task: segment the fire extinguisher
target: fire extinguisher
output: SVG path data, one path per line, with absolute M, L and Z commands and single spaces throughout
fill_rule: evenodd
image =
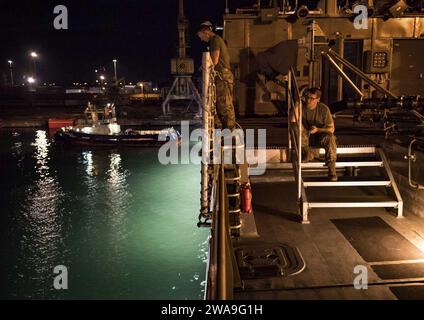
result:
M 244 184 L 241 187 L 241 194 L 242 212 L 247 213 L 251 213 L 252 211 L 252 191 L 250 183 L 249 182 Z

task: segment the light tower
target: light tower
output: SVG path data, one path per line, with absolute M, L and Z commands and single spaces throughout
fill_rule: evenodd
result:
M 33 50 L 30 54 L 31 59 L 32 57 L 33 65 L 33 77 L 37 77 L 36 65 L 36 61 L 38 58 L 38 54 L 34 51 Z
M 201 116 L 201 98 L 199 93 L 192 80 L 192 76 L 194 73 L 194 64 L 193 59 L 187 57 L 186 52 L 187 45 L 186 42 L 186 36 L 188 28 L 188 21 L 184 14 L 184 7 L 183 0 L 179 0 L 179 13 L 177 26 L 179 37 L 178 57 L 171 60 L 171 72 L 174 77 L 174 81 L 169 92 L 162 105 L 163 111 L 163 115 L 166 116 L 170 114 L 170 102 L 176 100 L 190 100 L 190 104 L 194 99 L 198 105 L 198 111 L 197 115 Z
M 117 60 L 115 59 L 113 60 L 114 68 L 114 80 L 117 81 Z
M 14 85 L 13 69 L 12 66 L 13 62 L 12 60 L 8 60 L 10 72 L 11 84 L 12 88 Z

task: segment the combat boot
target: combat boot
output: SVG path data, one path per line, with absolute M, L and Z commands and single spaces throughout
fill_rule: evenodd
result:
M 332 161 L 328 163 L 328 177 L 330 181 L 335 182 L 338 180 L 336 169 L 336 163 Z

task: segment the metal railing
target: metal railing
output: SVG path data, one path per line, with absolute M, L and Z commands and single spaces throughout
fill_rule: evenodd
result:
M 218 147 L 214 142 L 214 122 L 216 95 L 214 83 L 214 79 L 215 75 L 213 65 L 209 53 L 204 53 L 202 62 L 203 70 L 203 153 L 201 179 L 201 211 L 199 221 L 201 217 L 210 219 L 210 223 L 211 231 L 209 241 L 209 250 L 206 274 L 205 299 L 210 300 L 228 300 L 233 298 L 234 284 L 238 274 L 231 237 L 231 230 L 229 220 L 230 213 L 226 181 L 224 169 L 224 150 L 222 140 Z M 213 161 L 212 157 L 217 154 L 213 148 L 220 148 L 220 162 Z
M 302 132 L 303 128 L 302 123 L 302 102 L 298 84 L 297 85 L 296 75 L 293 67 L 291 67 L 289 71 L 287 79 L 286 94 L 287 99 L 289 120 L 288 121 L 288 140 L 289 150 L 291 153 L 296 155 L 296 160 L 292 159 L 296 175 L 297 187 L 298 191 L 297 196 L 298 201 L 300 201 L 302 197 L 302 170 L 301 166 L 302 160 Z M 297 131 L 292 127 L 292 123 L 296 123 Z M 292 151 L 292 142 L 294 145 L 294 154 Z
M 378 181 L 371 180 L 351 181 L 313 181 L 309 180 L 305 181 L 302 177 L 303 170 L 309 170 L 315 168 L 321 168 L 325 163 L 302 163 L 302 130 L 304 130 L 302 123 L 302 114 L 303 108 L 301 99 L 303 92 L 306 88 L 299 92 L 299 88 L 296 80 L 294 68 L 290 68 L 287 79 L 287 83 L 286 87 L 289 118 L 288 124 L 289 132 L 289 144 L 291 151 L 293 168 L 297 184 L 297 197 L 299 209 L 302 219 L 302 223 L 309 223 L 308 216 L 308 210 L 314 208 L 377 207 L 397 208 L 398 213 L 396 217 L 401 218 L 403 214 L 403 202 L 384 153 L 380 150 L 373 152 L 374 156 L 380 157 L 381 161 L 376 162 L 376 166 L 382 166 L 390 180 L 382 179 Z M 377 201 L 345 202 L 335 201 L 331 202 L 325 201 L 308 201 L 307 197 L 306 188 L 317 187 L 325 187 L 328 186 L 385 186 L 391 189 L 396 197 L 396 201 Z M 374 163 L 363 162 L 359 161 L 336 163 L 336 167 L 374 166 Z M 354 148 L 347 153 L 358 155 L 362 154 L 367 151 L 367 148 L 360 147 Z M 383 88 L 379 89 L 387 95 L 392 94 Z M 293 151 L 292 144 L 295 146 Z M 332 59 L 335 65 L 337 63 Z M 327 58 L 332 55 L 328 54 Z M 342 151 L 338 149 L 337 152 Z
M 325 57 L 334 68 L 334 69 L 353 89 L 362 99 L 365 96 L 361 91 L 348 76 L 343 70 L 330 55 L 328 52 L 321 52 L 322 56 Z
M 363 80 L 386 96 L 386 97 L 397 98 L 393 93 L 381 86 L 376 82 L 368 77 L 363 71 L 358 68 L 342 57 L 330 48 L 325 52 L 321 54 L 328 59 L 330 63 L 335 69 L 339 74 L 339 75 L 343 77 L 362 98 L 364 96 L 360 91 L 346 75 L 338 66 L 336 62 L 341 63 L 345 67 L 351 70 L 355 74 L 357 75 Z
M 424 140 L 415 138 L 411 140 L 411 141 L 408 148 L 408 155 L 404 157 L 408 160 L 408 182 L 410 187 L 417 190 L 423 190 L 424 186 L 412 180 L 412 165 L 413 161 L 415 163 L 417 158 L 415 153 L 413 153 L 412 148 L 415 143 L 420 143 L 424 146 Z
M 209 241 L 209 256 L 207 270 L 205 299 L 210 300 L 229 300 L 233 299 L 235 273 L 238 271 L 235 262 L 234 252 L 231 240 L 229 218 L 229 207 L 224 168 L 224 164 L 222 163 L 214 166 L 215 179 L 213 185 L 214 194 L 213 199 L 213 209 L 212 216 L 211 233 Z M 223 160 L 223 147 L 221 153 Z
M 210 70 L 213 66 L 210 55 L 207 51 L 203 54 L 202 67 L 203 71 L 202 78 L 203 82 L 202 99 L 203 108 L 202 109 L 203 130 L 202 143 L 202 151 L 201 178 L 201 210 L 199 220 L 201 218 L 205 220 L 202 224 L 207 224 L 206 221 L 209 217 L 210 213 L 210 189 L 209 191 L 210 180 L 208 158 L 211 159 L 211 143 L 213 146 L 213 135 L 211 135 L 211 131 L 214 127 L 213 110 L 215 102 L 213 96 L 214 96 L 211 92 Z

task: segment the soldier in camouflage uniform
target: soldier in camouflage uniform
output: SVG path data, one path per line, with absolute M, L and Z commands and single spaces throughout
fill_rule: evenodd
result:
M 217 75 L 215 79 L 216 93 L 216 103 L 217 117 L 214 122 L 219 126 L 220 122 L 223 129 L 227 128 L 231 130 L 234 128 L 236 123 L 235 118 L 235 114 L 233 102 L 233 89 L 234 79 L 233 74 L 230 68 L 230 59 L 227 46 L 225 42 L 221 37 L 214 33 L 212 24 L 208 21 L 202 23 L 197 34 L 201 40 L 210 44 L 210 53 Z
M 318 88 L 310 88 L 306 93 L 306 102 L 303 106 L 302 111 L 302 123 L 303 127 L 302 134 L 302 146 L 303 152 L 302 159 L 306 162 L 313 160 L 316 156 L 310 151 L 310 146 L 325 148 L 325 160 L 328 167 L 328 176 L 330 181 L 337 181 L 338 178 L 336 173 L 337 147 L 336 138 L 334 134 L 335 128 L 333 119 L 329 108 L 324 103 L 320 102 L 321 92 Z M 295 122 L 293 113 L 290 121 Z

